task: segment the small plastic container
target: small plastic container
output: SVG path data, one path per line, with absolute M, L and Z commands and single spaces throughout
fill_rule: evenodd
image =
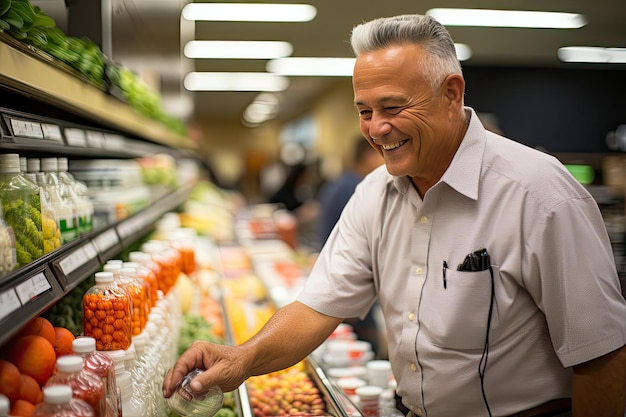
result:
M 68 385 L 56 385 L 44 387 L 43 391 L 44 401 L 36 405 L 34 412 L 31 415 L 31 417 L 95 417 L 95 413 L 90 405 L 81 399 L 74 398 L 72 388 Z
M 204 393 L 200 394 L 193 392 L 189 386 L 194 377 L 202 373 L 202 369 L 196 368 L 184 377 L 173 394 L 168 400 L 168 404 L 171 409 L 182 416 L 192 416 L 201 415 L 206 417 L 210 417 L 219 411 L 223 404 L 223 392 L 218 386 L 214 386 Z

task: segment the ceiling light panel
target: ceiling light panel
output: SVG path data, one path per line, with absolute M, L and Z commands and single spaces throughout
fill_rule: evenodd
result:
M 259 3 L 189 3 L 183 7 L 182 15 L 184 19 L 196 21 L 239 21 L 262 22 L 307 22 L 315 18 L 317 11 L 314 6 L 307 4 L 281 4 Z
M 531 28 L 572 29 L 583 27 L 587 23 L 586 18 L 581 14 L 558 12 L 530 11 L 508 10 L 474 9 L 436 8 L 427 11 L 426 14 L 433 17 L 442 24 L 448 26 L 506 27 Z
M 195 40 L 187 43 L 184 48 L 184 55 L 189 58 L 242 59 L 273 59 L 285 57 L 291 55 L 293 48 L 290 43 L 281 41 L 205 41 Z
M 278 75 L 268 73 L 238 72 L 191 72 L 184 77 L 184 86 L 187 90 L 194 91 L 276 91 L 282 91 L 288 88 L 289 84 L 289 79 Z
M 622 64 L 626 63 L 626 48 L 613 48 L 595 47 L 571 46 L 559 48 L 557 55 L 560 60 L 564 62 L 589 63 L 597 63 Z
M 269 72 L 281 75 L 290 76 L 351 76 L 354 68 L 355 58 L 319 58 L 297 57 L 291 57 L 287 58 L 282 58 L 269 61 L 266 68 Z

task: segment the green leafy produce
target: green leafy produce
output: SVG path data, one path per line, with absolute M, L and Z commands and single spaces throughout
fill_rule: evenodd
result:
M 0 17 L 4 15 L 9 9 L 11 5 L 11 0 L 0 0 Z
M 178 343 L 178 354 L 181 355 L 195 340 L 202 340 L 220 344 L 222 344 L 223 340 L 213 335 L 211 329 L 212 325 L 202 316 L 191 314 L 186 314 L 182 317 L 184 318 L 181 328 Z
M 79 336 L 83 330 L 82 326 L 83 310 L 82 298 L 85 292 L 95 284 L 95 280 L 94 276 L 90 276 L 69 292 L 60 300 L 44 313 L 43 317 L 47 318 L 54 326 L 64 327 L 70 330 L 75 336 Z

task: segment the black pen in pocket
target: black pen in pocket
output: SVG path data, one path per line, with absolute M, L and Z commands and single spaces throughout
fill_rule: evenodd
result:
M 443 264 L 443 286 L 445 290 L 447 287 L 446 271 L 448 266 L 446 261 L 444 259 Z

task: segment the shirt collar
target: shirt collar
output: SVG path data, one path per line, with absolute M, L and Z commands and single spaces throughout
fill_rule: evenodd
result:
M 442 177 L 441 181 L 447 184 L 458 192 L 474 200 L 478 199 L 478 192 L 480 175 L 482 167 L 482 161 L 486 143 L 485 129 L 472 108 L 466 107 L 465 110 L 470 118 L 470 123 L 463 139 L 450 165 Z

